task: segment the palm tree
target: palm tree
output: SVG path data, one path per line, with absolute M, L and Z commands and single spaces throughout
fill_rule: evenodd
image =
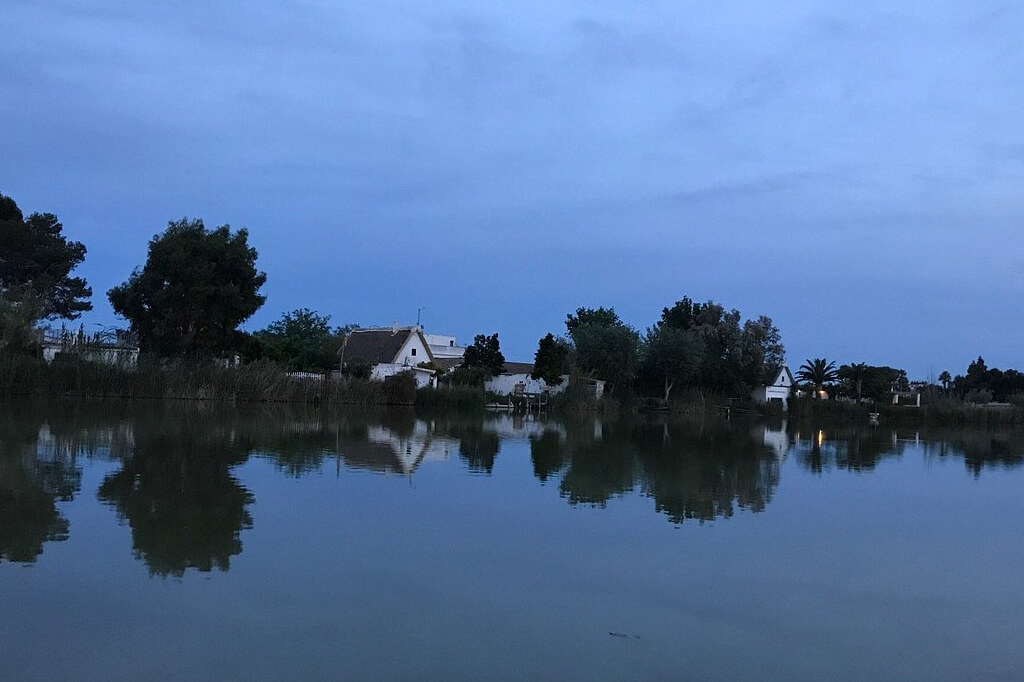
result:
M 822 358 L 812 359 L 808 359 L 798 370 L 796 374 L 797 378 L 813 385 L 816 391 L 821 392 L 825 384 L 831 383 L 836 381 L 838 377 L 838 373 L 834 362 Z
M 948 389 L 949 385 L 952 381 L 952 377 L 948 371 L 944 371 L 939 375 L 938 379 L 942 385 L 943 389 L 946 390 Z
M 863 383 L 868 371 L 868 366 L 865 362 L 850 364 L 846 370 L 846 377 L 853 385 L 858 403 L 862 396 Z

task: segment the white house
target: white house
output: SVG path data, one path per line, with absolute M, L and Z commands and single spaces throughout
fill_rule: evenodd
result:
M 389 328 L 356 329 L 349 334 L 340 352 L 341 365 L 350 365 L 354 362 L 361 361 L 372 366 L 370 379 L 380 381 L 404 371 L 412 371 L 416 378 L 418 387 L 435 386 L 437 371 L 417 366 L 421 363 L 433 363 L 434 359 L 427 340 L 419 326 L 405 327 L 394 326 Z
M 543 379 L 534 379 L 530 376 L 534 367 L 532 363 L 526 363 L 506 362 L 503 372 L 487 380 L 484 385 L 485 390 L 501 395 L 525 394 L 530 395 L 537 395 L 545 393 L 552 395 L 557 395 L 565 390 L 569 382 L 569 374 L 561 374 L 561 383 L 549 386 Z M 600 399 L 603 395 L 605 384 L 603 380 L 581 379 L 593 387 L 596 399 Z
M 795 383 L 793 376 L 787 366 L 783 366 L 779 371 L 771 384 L 761 386 L 752 390 L 751 396 L 754 401 L 761 404 L 775 402 L 780 402 L 783 410 L 788 410 L 788 401 Z
M 463 358 L 466 348 L 457 344 L 456 337 L 447 335 L 435 334 L 424 334 L 424 337 L 435 360 Z

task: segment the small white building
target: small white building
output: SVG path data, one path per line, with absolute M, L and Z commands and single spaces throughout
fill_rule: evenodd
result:
M 339 354 L 343 366 L 359 361 L 365 362 L 372 367 L 370 375 L 371 380 L 380 381 L 404 371 L 413 371 L 419 388 L 436 385 L 436 370 L 418 366 L 422 363 L 434 363 L 434 358 L 420 326 L 404 327 L 393 326 L 388 328 L 356 329 L 349 334 Z
M 132 333 L 122 330 L 87 335 L 81 327 L 78 332 L 71 332 L 63 328 L 59 331 L 43 328 L 36 331 L 42 351 L 44 361 L 50 363 L 59 355 L 76 357 L 87 361 L 130 368 L 134 368 L 137 364 L 139 355 L 139 346 Z
M 779 371 L 771 384 L 761 386 L 752 390 L 751 395 L 752 399 L 757 403 L 762 404 L 776 402 L 780 403 L 784 411 L 788 409 L 788 402 L 795 383 L 793 376 L 787 366 L 783 366 Z
M 435 334 L 424 334 L 424 337 L 433 356 L 436 360 L 462 358 L 465 352 L 466 348 L 457 344 L 456 337 L 447 335 Z
M 569 383 L 569 374 L 560 375 L 562 380 L 559 384 L 550 386 L 542 379 L 533 379 L 531 375 L 534 367 L 532 363 L 526 363 L 506 362 L 503 372 L 488 379 L 484 385 L 485 390 L 500 395 L 538 395 L 542 394 L 555 395 L 562 393 L 567 387 Z M 605 384 L 603 380 L 587 379 L 580 379 L 593 387 L 595 398 L 600 399 L 603 395 Z

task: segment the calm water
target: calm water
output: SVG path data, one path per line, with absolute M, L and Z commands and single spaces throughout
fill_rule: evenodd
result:
M 628 422 L 425 418 L 402 412 L 368 417 L 159 406 L 19 406 L 0 409 L 0 680 L 227 680 L 449 679 L 1024 680 L 1024 468 L 1024 435 L 1019 432 L 774 429 L 750 424 L 667 424 L 645 419 Z

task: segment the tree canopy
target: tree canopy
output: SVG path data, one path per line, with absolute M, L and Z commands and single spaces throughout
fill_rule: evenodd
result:
M 232 233 L 229 224 L 210 230 L 206 229 L 201 219 L 184 219 L 170 222 L 166 231 L 151 238 L 146 264 L 133 272 L 127 281 L 109 291 L 108 296 L 115 312 L 128 320 L 139 337 L 142 349 L 164 355 L 209 354 L 230 349 L 236 337 L 237 327 L 259 309 L 266 299 L 259 292 L 267 276 L 256 268 L 257 251 L 248 245 L 248 233 L 244 228 Z
M 90 300 L 92 292 L 85 279 L 71 276 L 72 271 L 85 260 L 86 248 L 81 242 L 69 241 L 63 234 L 63 226 L 53 213 L 34 213 L 25 218 L 13 199 L 0 193 L 0 287 L 5 300 L 24 304 L 33 309 L 34 319 L 77 319 L 82 313 L 93 309 Z
M 663 399 L 667 401 L 676 382 L 691 382 L 697 377 L 704 359 L 705 347 L 703 338 L 692 330 L 685 330 L 675 326 L 662 324 L 649 328 L 645 335 L 642 346 L 643 364 L 661 378 L 664 392 Z
M 822 390 L 825 385 L 833 383 L 839 379 L 839 374 L 834 361 L 829 361 L 824 358 L 818 358 L 814 359 L 808 359 L 798 370 L 795 377 L 810 384 L 817 390 Z
M 292 370 L 327 370 L 335 367 L 338 363 L 338 352 L 346 336 L 354 327 L 350 325 L 331 329 L 329 315 L 321 315 L 307 308 L 302 308 L 284 314 L 276 321 L 254 334 L 260 344 L 263 357 L 285 364 Z
M 596 309 L 578 308 L 575 314 L 568 314 L 566 325 L 574 347 L 576 363 L 579 369 L 611 384 L 611 388 L 630 384 L 635 377 L 638 361 L 639 335 L 633 328 L 621 321 L 613 309 L 600 308 Z
M 570 349 L 564 339 L 556 338 L 553 334 L 549 333 L 544 337 L 540 339 L 534 361 L 534 368 L 531 374 L 531 378 L 544 381 L 548 386 L 555 386 L 562 383 L 562 376 L 567 373 L 567 362 Z
M 497 333 L 488 336 L 481 334 L 475 335 L 473 343 L 466 348 L 463 358 L 463 367 L 469 368 L 478 367 L 486 369 L 492 377 L 502 372 L 505 365 L 505 359 L 500 349 L 500 344 Z

